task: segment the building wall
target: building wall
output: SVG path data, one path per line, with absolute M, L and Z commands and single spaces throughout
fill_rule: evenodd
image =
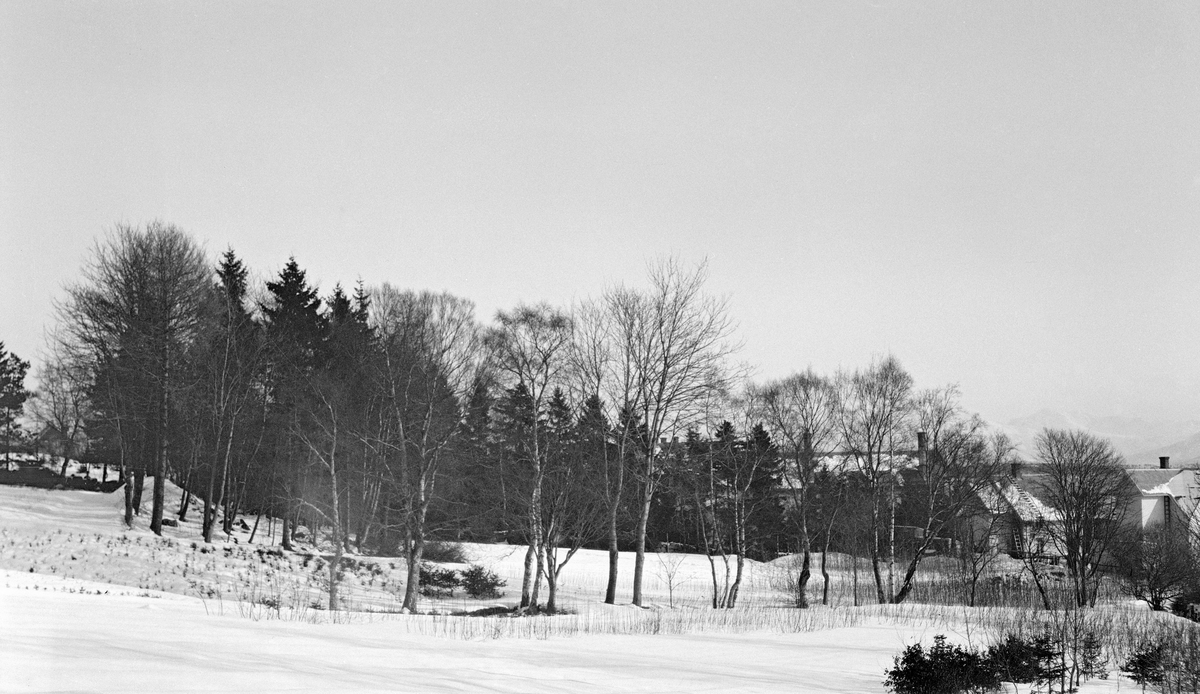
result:
M 1160 496 L 1141 497 L 1141 527 L 1144 529 L 1153 524 L 1161 524 L 1165 522 L 1165 508 L 1164 497 Z

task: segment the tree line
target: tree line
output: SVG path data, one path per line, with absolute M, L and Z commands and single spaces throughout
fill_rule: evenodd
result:
M 832 549 L 870 558 L 870 577 L 878 602 L 901 602 L 910 596 L 919 564 L 938 540 L 956 534 L 981 494 L 1014 460 L 1013 446 L 962 409 L 955 387 L 921 390 L 893 356 L 827 377 L 810 371 L 763 383 L 748 382 L 731 361 L 738 349 L 726 301 L 705 291 L 706 268 L 669 259 L 652 263 L 642 286 L 619 285 L 568 308 L 538 302 L 500 311 L 486 324 L 476 320 L 473 302 L 450 294 L 360 284 L 322 296 L 293 257 L 264 286 L 251 286 L 249 271 L 232 249 L 213 263 L 191 236 L 173 225 L 157 222 L 119 227 L 100 240 L 62 300 L 34 402 L 35 419 L 61 433 L 65 457 L 111 460 L 124 481 L 124 522 L 147 512 L 154 532 L 198 506 L 205 542 L 230 531 L 239 515 L 280 519 L 283 548 L 322 532 L 332 552 L 330 606 L 336 608 L 338 565 L 347 550 L 403 556 L 409 568 L 403 607 L 415 610 L 422 558 L 431 540 L 509 541 L 527 546 L 520 606 L 554 610 L 559 577 L 580 547 L 608 549 L 610 560 L 605 602 L 618 600 L 618 551 L 633 550 L 632 602 L 641 606 L 647 549 L 678 543 L 710 557 L 714 608 L 736 605 L 746 558 L 769 559 L 784 551 L 802 555 L 797 601 L 805 607 L 807 582 Z M 186 490 L 168 510 L 167 479 Z M 143 500 L 145 479 L 153 480 L 148 510 Z

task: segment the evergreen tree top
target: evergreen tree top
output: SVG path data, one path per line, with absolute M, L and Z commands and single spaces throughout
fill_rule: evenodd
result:
M 364 324 L 368 322 L 371 303 L 370 294 L 366 289 L 361 279 L 356 284 L 353 298 L 354 302 L 353 311 L 357 320 Z
M 16 354 L 6 351 L 4 343 L 0 341 L 0 422 L 6 425 L 18 416 L 25 401 L 29 396 L 29 392 L 24 389 L 24 380 L 30 366 L 29 362 L 20 359 Z
M 228 248 L 223 254 L 217 269 L 217 274 L 220 281 L 220 285 L 226 296 L 231 302 L 240 305 L 246 294 L 248 273 L 243 263 L 236 255 L 232 248 Z
M 275 319 L 286 314 L 299 315 L 305 314 L 316 316 L 320 306 L 320 301 L 317 288 L 309 286 L 306 277 L 306 272 L 299 267 L 294 257 L 290 257 L 276 281 L 268 281 L 266 285 L 275 301 L 275 306 L 263 306 L 264 311 L 270 318 Z

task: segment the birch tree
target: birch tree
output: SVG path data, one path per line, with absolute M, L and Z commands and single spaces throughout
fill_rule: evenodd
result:
M 547 304 L 533 306 L 520 305 L 513 310 L 498 312 L 495 326 L 488 336 L 494 366 L 501 381 L 511 389 L 520 389 L 528 401 L 527 407 L 530 420 L 522 457 L 529 468 L 529 479 L 524 507 L 526 515 L 528 549 L 522 583 L 521 608 L 536 611 L 540 578 L 544 573 L 545 556 L 541 544 L 545 531 L 543 524 L 543 486 L 551 452 L 545 421 L 550 398 L 555 388 L 567 382 L 570 351 L 573 335 L 573 322 L 568 314 Z
M 633 430 L 626 435 L 635 448 L 636 462 L 633 484 L 636 496 L 635 557 L 632 604 L 643 605 L 642 586 L 645 568 L 647 527 L 653 500 L 663 476 L 661 441 L 679 436 L 702 418 L 704 404 L 712 392 L 727 389 L 730 379 L 726 362 L 737 348 L 730 340 L 733 329 L 726 300 L 706 294 L 707 263 L 689 269 L 673 258 L 650 265 L 648 289 L 641 291 L 618 286 L 607 296 L 613 323 L 613 404 Z
M 429 511 L 436 498 L 438 476 L 458 437 L 464 432 L 463 413 L 483 362 L 482 331 L 474 319 L 474 303 L 446 293 L 402 291 L 386 284 L 373 292 L 372 322 L 381 344 L 376 377 L 387 421 L 375 439 L 391 489 L 398 491 L 399 513 L 403 520 L 404 546 L 408 574 L 403 607 L 413 612 L 417 606 L 421 562 L 427 538 Z
M 798 607 L 808 607 L 806 590 L 811 574 L 812 535 L 809 526 L 813 516 L 810 500 L 819 458 L 817 451 L 830 451 L 835 441 L 835 410 L 836 396 L 832 382 L 810 370 L 768 383 L 754 394 L 758 413 L 786 460 L 782 479 L 792 498 L 792 516 L 798 527 L 802 561 L 796 588 Z
M 838 375 L 836 382 L 837 394 L 836 420 L 837 431 L 845 454 L 853 463 L 863 478 L 870 495 L 870 557 L 877 598 L 880 603 L 890 602 L 893 596 L 890 585 L 885 586 L 882 564 L 885 555 L 880 546 L 881 538 L 888 529 L 896 497 L 896 460 L 895 451 L 904 448 L 908 417 L 911 411 L 913 379 L 891 355 L 872 362 L 868 368 Z M 888 552 L 889 562 L 893 560 L 894 552 Z

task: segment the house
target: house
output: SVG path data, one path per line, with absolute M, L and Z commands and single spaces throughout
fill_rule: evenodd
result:
M 1158 468 L 1127 469 L 1132 501 L 1126 517 L 1128 523 L 1143 531 L 1152 526 L 1160 524 L 1169 527 L 1173 524 L 1180 523 L 1186 524 L 1193 518 L 1200 490 L 1195 470 L 1171 468 L 1168 456 L 1161 456 Z
M 1021 463 L 1013 463 L 1009 475 L 1002 477 L 980 491 L 977 511 L 970 521 L 973 536 L 978 546 L 986 542 L 997 551 L 1019 558 L 1028 554 L 1056 564 L 1062 556 L 1052 539 L 1054 525 L 1062 523 L 1060 513 L 1045 501 L 1045 478 L 1037 473 L 1022 472 Z
M 976 511 L 969 521 L 973 535 L 981 547 L 985 541 L 997 550 L 1019 558 L 1030 552 L 1033 556 L 1055 563 L 1061 558 L 1061 552 L 1052 540 L 1054 526 L 1061 522 L 1061 516 L 1051 503 L 1047 487 L 1048 478 L 1034 467 L 1023 471 L 1021 463 L 1014 463 L 1009 474 L 995 481 L 980 493 Z M 1130 499 L 1125 521 L 1131 530 L 1144 531 L 1155 525 L 1185 524 L 1199 521 L 1195 512 L 1200 494 L 1200 479 L 1195 470 L 1170 468 L 1168 457 L 1162 457 L 1157 468 L 1132 468 L 1124 470 Z

